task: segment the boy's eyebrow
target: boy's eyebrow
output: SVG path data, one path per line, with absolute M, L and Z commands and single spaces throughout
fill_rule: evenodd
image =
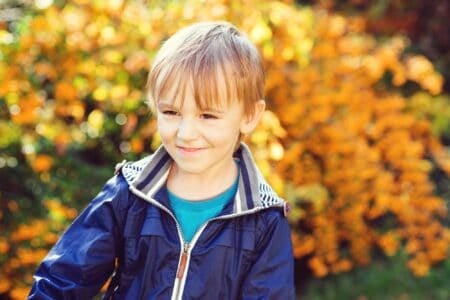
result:
M 204 112 L 216 113 L 219 114 L 225 112 L 221 109 L 215 108 L 205 108 L 201 110 Z
M 157 103 L 157 107 L 159 110 L 166 109 L 171 109 L 176 110 L 180 108 L 176 106 L 169 102 L 168 102 L 161 101 Z M 199 111 L 211 113 L 221 114 L 224 113 L 224 109 L 220 108 L 206 107 L 202 109 L 199 109 Z
M 171 103 L 158 102 L 157 104 L 157 108 L 160 109 L 164 108 L 167 109 L 174 109 L 177 107 L 175 106 Z

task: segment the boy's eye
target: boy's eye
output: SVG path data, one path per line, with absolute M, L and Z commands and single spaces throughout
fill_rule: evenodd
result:
M 177 111 L 171 110 L 163 110 L 162 112 L 164 115 L 175 116 L 178 114 Z
M 199 116 L 203 119 L 217 119 L 218 117 L 216 115 L 209 113 L 203 113 Z

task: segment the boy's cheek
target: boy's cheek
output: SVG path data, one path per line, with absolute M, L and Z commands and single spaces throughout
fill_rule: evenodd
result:
M 158 120 L 157 127 L 160 134 L 172 132 L 176 130 L 177 126 L 176 122 L 169 122 L 166 120 Z

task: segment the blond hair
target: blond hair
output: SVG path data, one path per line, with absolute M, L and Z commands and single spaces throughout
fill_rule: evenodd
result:
M 154 60 L 148 77 L 147 86 L 150 105 L 154 108 L 160 99 L 169 93 L 175 91 L 174 97 L 180 97 L 183 102 L 187 86 L 192 90 L 197 106 L 201 109 L 207 109 L 235 101 L 242 101 L 245 114 L 254 114 L 254 104 L 259 100 L 263 99 L 265 75 L 262 60 L 257 49 L 244 34 L 231 24 L 227 22 L 203 22 L 195 23 L 178 31 L 164 43 Z

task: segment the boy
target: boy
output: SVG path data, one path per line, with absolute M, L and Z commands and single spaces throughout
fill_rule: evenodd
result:
M 263 97 L 264 73 L 261 59 L 255 47 L 231 24 L 224 22 L 203 22 L 186 27 L 167 40 L 154 60 L 148 79 L 150 105 L 157 116 L 158 128 L 163 144 L 153 155 L 135 163 L 127 163 L 117 167 L 116 174 L 63 235 L 38 268 L 29 299 L 90 299 L 96 294 L 108 278 L 112 276 L 104 299 L 294 299 L 293 261 L 289 227 L 284 215 L 285 202 L 276 196 L 257 170 L 248 148 L 239 140 L 255 128 L 265 108 Z

